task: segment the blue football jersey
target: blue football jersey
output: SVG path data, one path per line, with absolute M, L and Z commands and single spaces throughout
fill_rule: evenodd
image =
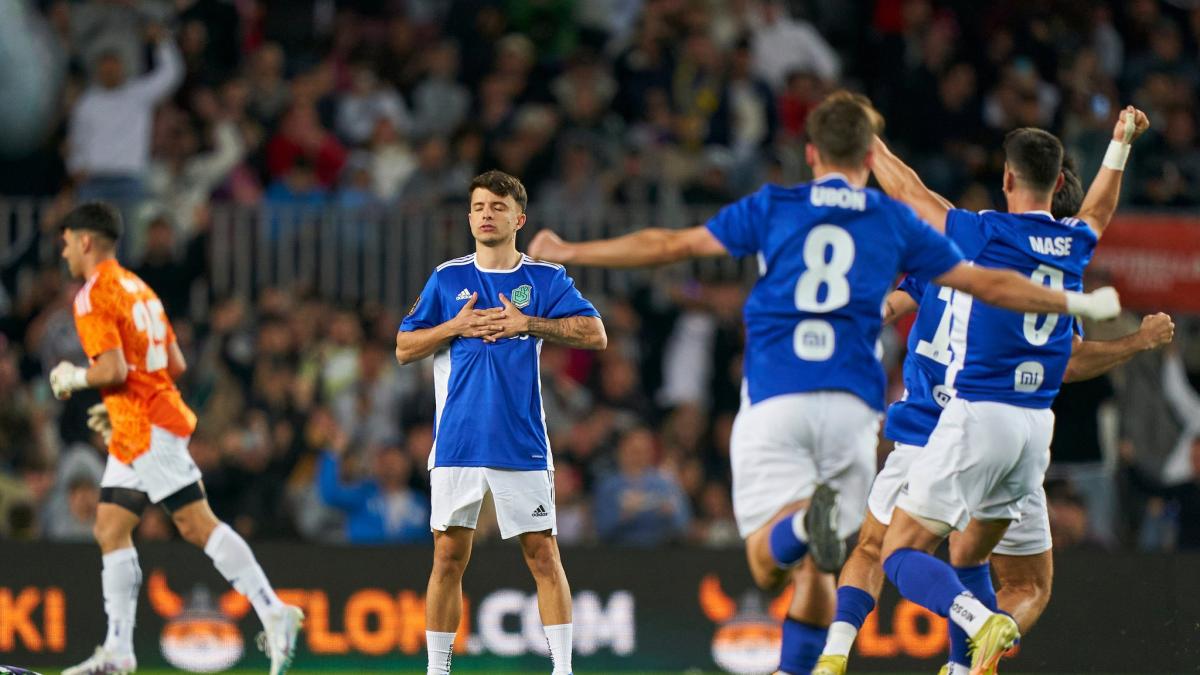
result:
M 904 396 L 888 408 L 884 431 L 886 438 L 916 446 L 924 446 L 936 425 L 944 407 L 953 396 L 944 384 L 946 369 L 951 360 L 949 341 L 951 318 L 949 301 L 953 290 L 931 284 L 909 274 L 897 288 L 907 293 L 919 303 L 919 308 L 907 342 L 907 355 L 903 364 Z
M 1059 390 L 1072 349 L 1074 319 L 1068 315 L 1019 313 L 976 302 L 969 294 L 956 292 L 951 295 L 952 319 L 950 334 L 951 361 L 947 369 L 945 384 L 959 396 L 968 401 L 994 401 L 1031 408 L 1049 408 Z M 954 208 L 947 216 L 946 233 L 975 264 L 985 267 L 1016 270 L 1042 285 L 1081 292 L 1083 273 L 1098 243 L 1098 235 L 1088 224 L 1075 218 L 1054 219 L 1047 211 L 1013 214 L 988 211 L 978 213 Z
M 481 338 L 457 338 L 434 355 L 436 416 L 434 444 L 428 467 L 471 466 L 519 470 L 545 470 L 553 466 L 541 395 L 540 374 L 541 338 L 519 336 L 488 344 Z M 520 265 L 507 271 L 479 268 L 473 254 L 438 265 L 400 328 L 400 332 L 434 327 L 453 318 L 474 293 L 478 293 L 476 309 L 500 307 L 499 294 L 504 293 L 517 308 L 527 315 L 554 319 L 575 316 L 600 316 L 594 307 L 579 292 L 562 266 L 522 257 Z
M 733 256 L 758 255 L 760 275 L 744 306 L 747 340 L 744 371 L 749 398 L 754 403 L 783 394 L 823 390 L 840 390 L 852 393 L 877 410 L 884 409 L 885 374 L 876 354 L 883 301 L 899 271 L 930 279 L 938 277 L 963 261 L 957 247 L 916 217 L 912 209 L 873 189 L 855 188 L 841 175 L 829 174 L 814 182 L 789 188 L 769 185 L 721 210 L 706 226 Z

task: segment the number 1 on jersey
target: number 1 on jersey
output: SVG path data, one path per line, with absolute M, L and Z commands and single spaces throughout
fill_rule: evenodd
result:
M 161 301 L 155 299 L 147 301 L 139 301 L 133 304 L 132 311 L 133 319 L 136 327 L 139 331 L 147 334 L 147 351 L 145 359 L 145 366 L 146 372 L 154 372 L 167 367 L 168 361 L 166 341 L 167 333 L 167 325 L 164 319 L 165 313 Z

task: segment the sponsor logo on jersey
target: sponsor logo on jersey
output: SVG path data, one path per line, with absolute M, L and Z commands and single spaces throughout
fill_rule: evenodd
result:
M 1032 250 L 1040 254 L 1061 257 L 1069 256 L 1071 253 L 1071 245 L 1072 241 L 1070 237 L 1029 236 L 1029 240 Z
M 408 317 L 414 314 L 421 300 L 421 296 L 419 295 L 412 305 L 407 313 Z
M 464 288 L 458 294 L 455 299 L 457 301 L 462 301 L 467 300 L 471 297 L 471 293 L 468 289 Z
M 530 304 L 532 291 L 532 287 L 526 283 L 516 288 L 512 289 L 510 298 L 513 304 L 518 308 L 525 308 Z

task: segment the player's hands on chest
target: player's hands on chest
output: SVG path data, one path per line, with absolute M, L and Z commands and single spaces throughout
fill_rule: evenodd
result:
M 452 320 L 457 336 L 467 338 L 479 338 L 488 343 L 495 343 L 501 340 L 522 336 L 529 331 L 530 317 L 521 311 L 505 293 L 498 293 L 496 299 L 501 305 L 497 307 L 485 308 L 478 308 L 479 299 L 478 292 L 474 292 Z

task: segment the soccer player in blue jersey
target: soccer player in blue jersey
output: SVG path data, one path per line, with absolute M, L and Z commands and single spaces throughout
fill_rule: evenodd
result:
M 895 504 L 880 553 L 885 573 L 905 597 L 953 620 L 972 643 L 970 674 L 992 673 L 1001 655 L 1019 638 L 1019 627 L 1010 616 L 997 613 L 989 582 L 980 597 L 970 592 L 951 566 L 929 555 L 952 530 L 965 530 L 959 553 L 981 567 L 1022 509 L 1040 490 L 1048 458 L 1054 416 L 1048 409 L 1060 386 L 1074 344 L 1074 324 L 1056 314 L 1016 313 L 980 305 L 968 293 L 950 293 L 950 327 L 944 345 L 929 344 L 928 354 L 950 351 L 943 386 L 946 405 L 924 447 L 915 453 Z M 954 210 L 944 200 L 924 187 L 917 176 L 878 143 L 875 173 L 884 189 L 913 206 L 920 215 L 949 236 L 977 266 L 1015 270 L 1056 288 L 1081 289 L 1083 271 L 1116 206 L 1120 178 L 1132 139 L 1149 125 L 1142 113 L 1131 108 L 1122 113 L 1111 147 L 1077 218 L 1055 219 L 1049 212 L 1054 191 L 1061 185 L 1063 148 L 1056 137 L 1038 129 L 1018 129 L 1005 140 L 1006 163 L 1003 186 L 1009 213 Z
M 884 533 L 914 457 L 926 443 L 950 395 L 943 383 L 950 359 L 951 290 L 937 288 L 910 276 L 889 296 L 885 311 L 885 322 L 918 310 L 917 319 L 908 337 L 908 355 L 904 364 L 905 396 L 889 408 L 884 434 L 896 443 L 868 496 L 868 511 L 855 548 L 844 567 L 839 580 L 837 615 L 814 675 L 839 675 L 845 672 L 852 643 L 882 589 L 883 576 L 879 556 Z M 995 549 L 992 563 L 977 560 L 969 537 L 951 535 L 951 561 L 961 582 L 978 597 L 997 598 L 990 581 L 993 566 L 1002 589 L 995 602 L 1014 617 L 1023 633 L 1033 625 L 1048 602 L 1052 573 L 1051 544 L 1044 492 L 1040 489 L 1022 505 L 1019 519 L 1010 526 Z M 1139 351 L 1155 349 L 1172 340 L 1174 325 L 1168 315 L 1158 314 L 1145 317 L 1137 333 L 1112 341 L 1076 341 L 1063 381 L 1076 381 L 1096 377 L 1133 357 Z M 1114 207 L 1121 172 L 1104 168 L 1085 212 L 1083 189 L 1073 167 L 1064 156 L 1063 183 L 1053 196 L 1051 212 L 1057 219 L 1091 211 L 1096 222 L 1106 224 L 1112 212 L 1094 212 L 1103 191 L 1111 192 Z M 952 625 L 951 661 L 944 670 L 957 675 L 968 672 L 967 639 L 960 629 Z M 877 146 L 876 166 L 889 175 L 911 174 L 885 147 Z M 1124 142 L 1125 126 L 1123 118 L 1114 133 Z M 896 188 L 896 182 L 885 177 L 884 184 Z
M 436 418 L 434 445 L 429 460 L 432 495 L 431 528 L 434 532 L 434 560 L 426 597 L 428 675 L 448 673 L 462 606 L 462 578 L 470 556 L 476 523 L 485 495 L 492 494 L 502 538 L 519 537 L 522 552 L 536 583 L 540 613 L 556 675 L 571 673 L 572 611 L 570 591 L 557 548 L 552 458 L 541 397 L 539 357 L 545 339 L 581 349 L 604 349 L 608 340 L 597 310 L 580 293 L 560 265 L 533 260 L 516 249 L 516 234 L 526 223 L 527 192 L 517 177 L 491 170 L 475 178 L 470 187 L 469 221 L 477 252 L 437 266 L 397 333 L 396 357 L 402 365 L 434 355 Z
M 866 99 L 843 92 L 829 96 L 809 117 L 806 156 L 816 178 L 810 183 L 788 188 L 770 185 L 722 210 L 705 225 L 679 230 L 648 228 L 615 239 L 567 244 L 549 230 L 537 234 L 529 254 L 558 262 L 615 267 L 658 265 L 695 257 L 756 255 L 762 273 L 744 305 L 747 336 L 743 403 L 732 430 L 731 455 L 735 515 L 755 582 L 764 589 L 777 589 L 792 577 L 796 590 L 784 624 L 780 671 L 797 675 L 810 673 L 823 647 L 834 604 L 833 576 L 845 557 L 845 539 L 857 530 L 875 462 L 878 422 L 883 407 L 885 376 L 876 354 L 883 301 L 898 272 L 905 271 L 1018 311 L 1072 312 L 1096 316 L 1115 316 L 1117 304 L 1114 292 L 1069 295 L 1034 284 L 1020 274 L 965 265 L 958 248 L 917 218 L 911 209 L 865 186 L 876 124 Z

